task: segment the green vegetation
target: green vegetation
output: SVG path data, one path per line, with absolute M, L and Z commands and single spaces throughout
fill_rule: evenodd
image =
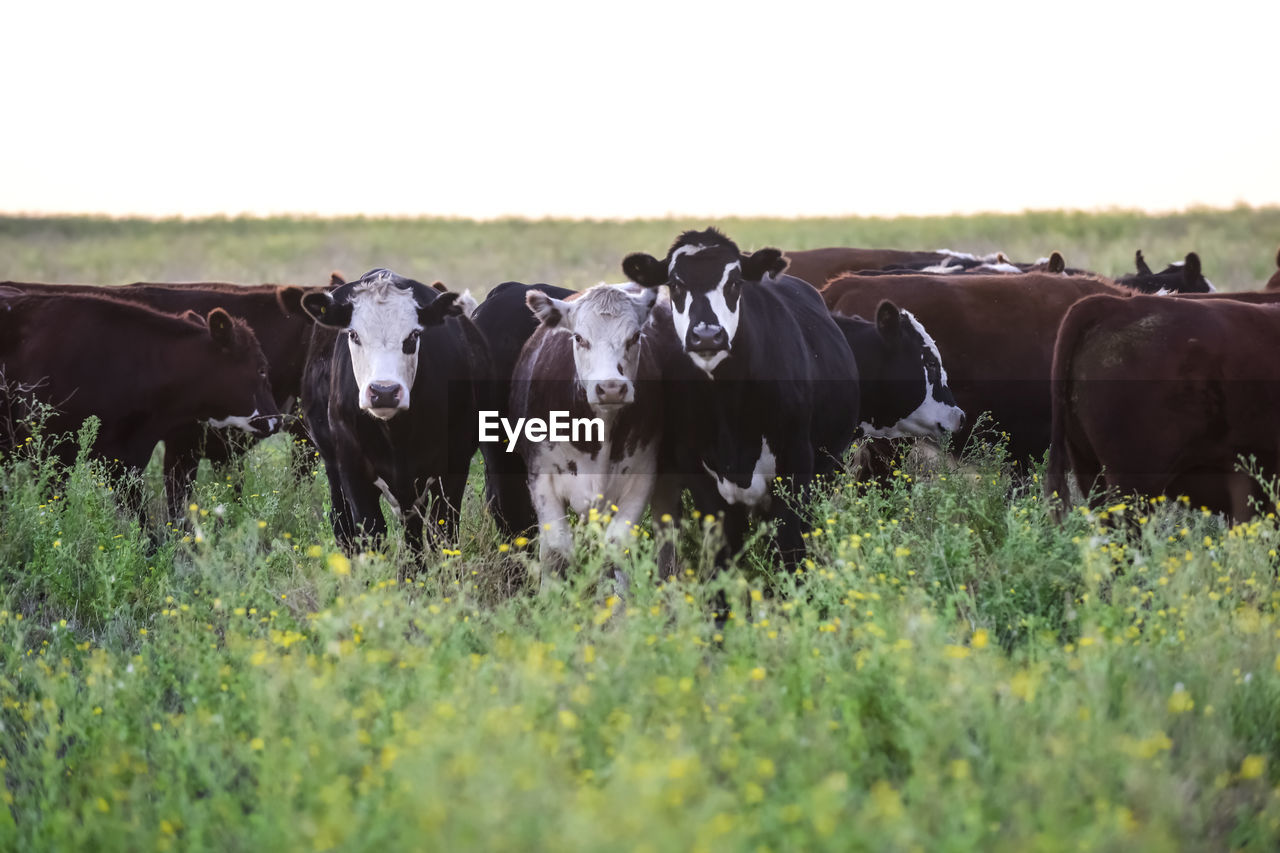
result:
M 660 585 L 653 576 L 653 543 L 641 532 L 628 559 L 634 583 L 625 603 L 601 583 L 600 521 L 583 521 L 581 556 L 567 582 L 536 593 L 532 542 L 501 542 L 481 508 L 479 476 L 469 485 L 461 541 L 417 565 L 397 547 L 348 559 L 336 551 L 326 518 L 325 474 L 309 450 L 276 436 L 224 471 L 204 465 L 186 517 L 173 527 L 148 531 L 120 508 L 114 475 L 88 459 L 58 471 L 38 434 L 0 465 L 0 849 L 841 849 L 876 850 L 1275 849 L 1280 842 L 1280 524 L 1273 513 L 1235 528 L 1175 501 L 1122 502 L 1054 524 L 1040 495 L 1039 472 L 1016 478 L 996 446 L 974 445 L 958 463 L 910 453 L 880 485 L 837 482 L 817 504 L 803 585 L 771 575 L 763 543 L 739 568 L 709 582 L 692 546 L 687 575 Z M 174 222 L 0 221 L 0 256 L 14 259 L 10 278 L 122 281 L 143 278 L 323 279 L 330 267 L 387 265 L 430 278 L 437 263 L 490 284 L 514 276 L 585 284 L 612 274 L 623 251 L 664 249 L 682 223 Z M 1163 219 L 1055 214 L 942 221 L 723 223 L 745 245 L 855 243 L 994 248 L 1025 256 L 1081 247 L 1159 230 L 1144 248 L 1154 263 L 1195 247 L 1215 281 L 1215 251 L 1280 224 L 1277 211 L 1229 211 Z M 1275 239 L 1253 238 L 1257 281 L 1273 259 Z M 723 589 L 733 616 L 717 629 L 709 602 Z M 1075 242 L 1041 247 L 1039 232 L 1064 234 L 1074 222 Z M 696 545 L 715 525 L 691 518 L 685 535 Z M 435 254 L 447 230 L 469 248 Z

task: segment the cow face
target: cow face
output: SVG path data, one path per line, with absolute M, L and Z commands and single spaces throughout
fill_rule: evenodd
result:
M 916 436 L 939 438 L 943 431 L 959 431 L 965 423 L 965 414 L 957 405 L 947 382 L 947 375 L 935 342 L 913 314 L 885 300 L 878 307 L 875 326 L 879 353 L 877 377 L 873 381 L 878 398 L 875 402 L 873 422 L 862 422 L 861 429 L 868 437 L 889 438 Z
M 221 415 L 209 418 L 208 425 L 218 428 L 234 427 L 259 437 L 269 436 L 278 430 L 282 422 L 268 378 L 268 365 L 256 337 L 243 321 L 235 320 L 222 308 L 214 308 L 205 318 L 188 310 L 183 318 L 206 327 L 219 369 L 209 383 L 209 389 L 214 399 L 210 404 L 216 411 L 221 408 Z
M 330 291 L 310 292 L 303 297 L 302 307 L 319 323 L 344 331 L 358 392 L 358 407 L 377 418 L 386 420 L 409 408 L 411 391 L 417 374 L 420 338 L 425 330 L 461 313 L 455 303 L 457 293 L 443 293 L 384 269 L 375 269 L 356 280 Z
M 598 412 L 607 412 L 635 401 L 635 380 L 640 363 L 641 331 L 658 294 L 651 287 L 632 295 L 625 285 L 596 285 L 571 302 L 554 299 L 537 290 L 528 291 L 525 303 L 544 326 L 563 329 L 572 334 L 575 376 L 591 407 Z
M 623 271 L 634 281 L 647 287 L 668 284 L 670 291 L 674 326 L 686 353 L 694 363 L 709 375 L 731 354 L 740 319 L 740 302 L 745 286 L 784 269 L 787 263 L 778 249 L 766 249 L 744 255 L 733 242 L 713 228 L 702 232 L 686 232 L 679 237 L 664 262 L 644 253 L 631 254 L 623 261 Z

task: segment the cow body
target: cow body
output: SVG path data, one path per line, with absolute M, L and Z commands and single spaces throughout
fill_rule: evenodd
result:
M 1054 356 L 1053 433 L 1045 491 L 1068 501 L 1067 470 L 1072 470 L 1083 493 L 1098 485 L 1148 496 L 1188 496 L 1192 504 L 1223 512 L 1240 521 L 1255 514 L 1249 500 L 1263 494 L 1247 475 L 1235 470 L 1238 457 L 1253 455 L 1267 475 L 1277 474 L 1280 457 L 1280 371 L 1270 353 L 1280 334 L 1280 304 L 1256 304 L 1234 299 L 1171 299 L 1147 296 L 1124 299 L 1100 296 L 1080 301 L 1063 319 Z
M 554 299 L 537 290 L 528 293 L 528 304 L 542 322 L 524 347 L 513 373 L 510 417 L 550 419 L 552 412 L 565 412 L 570 419 L 599 419 L 603 428 L 597 437 L 584 430 L 576 440 L 534 442 L 522 437 L 516 448 L 528 469 L 528 488 L 539 526 L 540 552 L 545 569 L 559 570 L 571 559 L 573 542 L 566 512 L 587 515 L 592 508 L 608 520 L 604 538 L 613 546 L 623 546 L 647 509 L 656 476 L 662 417 L 659 359 L 649 338 L 642 332 L 656 293 L 651 291 L 632 296 L 621 286 L 601 285 L 586 290 L 572 303 Z
M 51 295 L 100 295 L 143 305 L 161 312 L 179 314 L 191 310 L 202 316 L 217 307 L 246 322 L 258 340 L 264 354 L 277 409 L 290 416 L 300 396 L 303 367 L 313 328 L 312 320 L 301 309 L 301 299 L 307 291 L 320 289 L 273 285 L 243 285 L 215 282 L 183 283 L 137 283 L 121 286 L 63 285 L 5 282 L 0 287 L 11 287 L 23 292 Z M 171 513 L 183 506 L 201 458 L 208 458 L 215 466 L 231 459 L 239 442 L 214 425 L 195 421 L 179 426 L 163 437 L 165 447 L 164 468 Z M 285 427 L 293 427 L 299 436 L 304 435 L 295 418 L 286 418 Z
M 1010 454 L 1016 461 L 1040 456 L 1050 447 L 1050 374 L 1056 329 L 1069 307 L 1080 298 L 1100 293 L 1125 294 L 1111 283 L 1090 277 L 1041 274 L 983 276 L 846 276 L 830 282 L 822 293 L 828 307 L 837 313 L 870 315 L 884 298 L 911 312 L 930 333 L 947 365 L 949 382 L 958 406 L 966 413 L 971 423 L 957 434 L 958 445 L 967 440 L 974 419 L 983 412 L 990 412 L 997 428 L 1008 433 Z
M 11 390 L 16 386 L 34 387 L 36 397 L 60 411 L 46 427 L 55 432 L 74 430 L 92 414 L 102 422 L 93 452 L 101 458 L 119 460 L 129 470 L 140 471 L 147 463 L 158 441 L 198 421 L 219 420 L 234 422 L 257 435 L 271 434 L 280 422 L 261 348 L 249 327 L 217 307 L 204 318 L 188 318 L 165 314 L 140 305 L 95 295 L 27 293 L 5 287 L 0 294 L 0 365 Z M 76 449 L 64 444 L 59 452 L 64 462 L 73 461 Z M 15 401 L 10 396 L 4 407 L 11 411 Z
M 689 487 L 699 511 L 723 517 L 724 544 L 715 558 L 718 568 L 741 549 L 751 516 L 776 522 L 777 544 L 787 568 L 794 568 L 804 553 L 803 535 L 809 526 L 792 501 L 774 494 L 779 483 L 802 499 L 817 478 L 836 470 L 857 426 L 858 394 L 857 370 L 851 350 L 811 285 L 790 276 L 771 278 L 783 265 L 778 250 L 762 250 L 746 256 L 723 234 L 712 229 L 680 235 L 664 261 L 639 253 L 624 260 L 624 273 L 644 286 L 669 285 L 671 308 L 654 311 L 655 336 L 664 360 L 667 412 L 660 487 L 654 501 L 654 515 L 678 515 L 680 489 Z
M 522 350 L 540 324 L 525 302 L 528 291 L 537 290 L 553 298 L 564 299 L 574 294 L 573 290 L 546 284 L 529 285 L 509 280 L 493 288 L 471 316 L 486 341 L 492 373 L 483 393 L 484 410 L 497 411 L 500 417 L 510 417 L 511 380 Z M 528 485 L 528 471 L 522 454 L 507 451 L 505 442 L 483 442 L 480 446 L 485 465 L 486 502 L 500 531 L 509 536 L 525 533 L 534 527 L 537 520 Z
M 326 466 L 332 503 L 331 520 L 337 541 L 351 551 L 363 537 L 378 543 L 387 530 L 378 499 L 384 496 L 403 520 L 407 544 L 416 551 L 422 548 L 424 522 L 429 518 L 432 535 L 456 536 L 458 515 L 470 462 L 477 445 L 478 389 L 490 373 L 484 339 L 454 303 L 458 294 L 444 293 L 385 270 L 376 270 L 329 293 L 308 294 L 302 305 L 318 321 L 304 376 L 304 419 Z

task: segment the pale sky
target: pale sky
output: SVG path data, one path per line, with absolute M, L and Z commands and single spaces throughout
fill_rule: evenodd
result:
M 0 5 L 0 213 L 44 212 L 177 215 L 285 213 L 565 217 L 880 215 L 1118 207 L 1165 211 L 1196 205 L 1280 205 L 1280 4 L 1272 0 L 1181 3 L 1072 2 L 819 3 L 569 2 L 328 3 L 324 2 L 8 2 Z

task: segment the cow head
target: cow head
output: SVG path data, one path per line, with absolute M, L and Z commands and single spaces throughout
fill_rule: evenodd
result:
M 461 309 L 455 304 L 458 293 L 442 292 L 384 269 L 375 269 L 353 282 L 341 285 L 332 290 L 307 292 L 302 301 L 303 309 L 318 323 L 344 331 L 359 395 L 359 407 L 373 416 L 385 420 L 408 408 L 418 366 L 419 338 L 425 330 L 461 313 Z
M 577 382 L 585 393 L 589 405 L 598 412 L 613 410 L 636 400 L 635 382 L 640 362 L 641 332 L 656 299 L 657 291 L 649 287 L 633 295 L 626 285 L 601 284 L 588 289 L 572 302 L 551 298 L 537 289 L 526 293 L 526 304 L 544 327 L 564 329 L 573 335 L 573 355 Z
M 211 392 L 210 407 L 220 413 L 208 419 L 209 425 L 218 428 L 235 427 L 256 436 L 263 437 L 276 433 L 282 422 L 268 378 L 267 362 L 256 337 L 244 321 L 231 317 L 223 308 L 213 308 L 205 318 L 189 310 L 182 315 L 186 320 L 205 329 L 214 352 L 214 361 L 218 366 L 216 374 L 210 377 L 207 390 Z
M 1216 290 L 1210 281 L 1203 276 L 1199 256 L 1193 252 L 1187 254 L 1184 261 L 1174 262 L 1158 273 L 1153 273 L 1143 257 L 1140 249 L 1135 254 L 1136 274 L 1124 276 L 1116 279 L 1116 283 L 1145 293 L 1160 294 L 1183 293 L 1212 293 Z
M 893 438 L 912 436 L 939 437 L 943 431 L 959 431 L 965 423 L 965 414 L 956 404 L 935 342 L 922 325 L 910 312 L 885 299 L 878 306 L 874 327 L 875 379 L 868 383 L 867 391 L 876 394 L 875 404 L 864 408 L 876 411 L 876 422 L 862 422 L 862 431 L 870 437 Z
M 630 254 L 622 263 L 624 273 L 633 281 L 646 287 L 669 285 L 674 325 L 685 352 L 695 364 L 710 375 L 731 353 L 740 318 L 740 301 L 745 283 L 761 281 L 765 276 L 779 274 L 788 264 L 779 249 L 763 249 L 746 255 L 724 235 L 713 228 L 701 232 L 687 231 L 675 241 L 664 261 L 643 253 Z

